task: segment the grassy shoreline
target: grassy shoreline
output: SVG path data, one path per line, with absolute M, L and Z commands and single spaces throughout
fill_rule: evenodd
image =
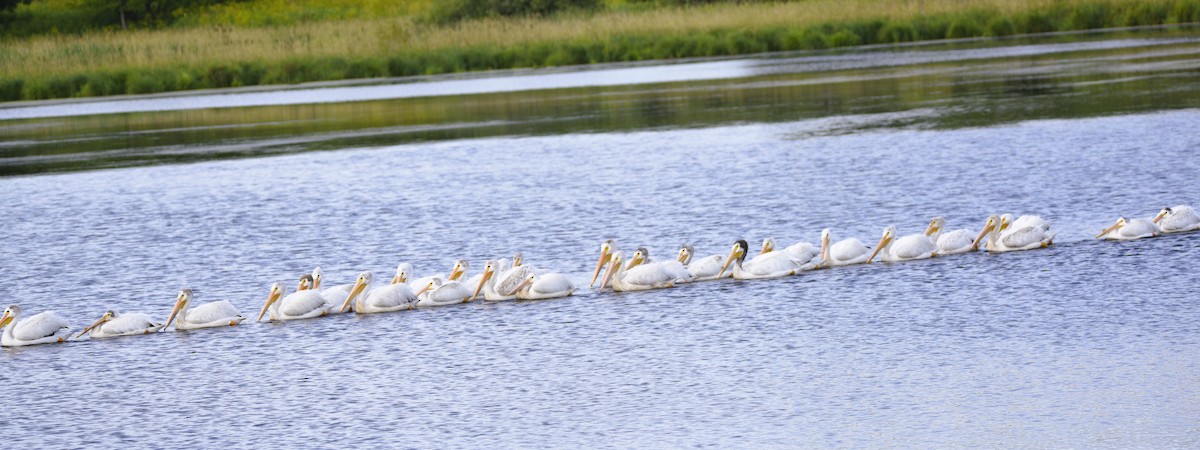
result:
M 215 27 L 60 35 L 6 40 L 0 46 L 0 101 L 29 100 L 168 92 L 175 91 L 489 70 L 748 54 L 775 51 L 808 50 L 874 44 L 1164 24 L 1200 22 L 1200 0 L 927 0 L 918 2 L 870 0 L 813 0 L 792 3 L 726 4 L 695 8 L 663 8 L 639 11 L 614 11 L 544 18 L 484 19 L 443 27 L 422 24 L 405 17 L 314 22 L 270 27 Z

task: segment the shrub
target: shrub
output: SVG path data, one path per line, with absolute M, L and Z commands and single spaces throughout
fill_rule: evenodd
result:
M 571 9 L 593 9 L 599 6 L 599 0 L 446 0 L 436 2 L 428 14 L 427 19 L 433 23 L 446 24 L 472 19 L 503 16 L 544 16 Z

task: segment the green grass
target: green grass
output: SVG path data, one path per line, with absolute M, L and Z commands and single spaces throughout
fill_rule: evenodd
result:
M 773 51 L 806 50 L 936 39 L 980 37 L 1125 26 L 1200 22 L 1200 0 L 999 0 L 896 2 L 880 0 L 810 0 L 805 2 L 705 6 L 696 8 L 627 7 L 613 2 L 610 10 L 535 18 L 483 19 L 443 27 L 413 19 L 423 11 L 421 2 L 396 3 L 359 0 L 357 13 L 284 14 L 293 3 L 266 0 L 213 7 L 191 18 L 183 18 L 171 29 L 91 32 L 73 36 L 57 35 L 5 40 L 0 50 L 0 101 L 97 96 L 470 71 L 745 54 Z M 209 25 L 230 19 L 237 27 Z M 296 0 L 296 4 L 321 3 L 317 0 Z M 372 14 L 392 15 L 384 18 L 371 18 Z

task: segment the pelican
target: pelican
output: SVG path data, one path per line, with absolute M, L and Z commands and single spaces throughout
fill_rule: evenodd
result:
M 83 330 L 76 338 L 77 339 L 90 331 L 90 337 L 94 339 L 106 338 L 154 333 L 164 328 L 164 324 L 153 321 L 149 315 L 142 313 L 133 313 L 121 314 L 112 310 L 104 312 L 101 318 Z
M 282 321 L 314 318 L 326 315 L 328 310 L 325 300 L 316 290 L 307 288 L 312 279 L 311 275 L 306 275 L 301 278 L 300 288 L 294 293 L 285 295 L 286 291 L 282 283 L 275 282 L 272 286 L 267 299 L 256 321 L 260 321 L 265 314 L 270 313 L 269 320 L 274 321 Z
M 331 314 L 337 314 L 347 312 L 338 307 L 350 293 L 354 283 L 337 285 L 321 290 L 321 283 L 323 278 L 321 268 L 316 266 L 311 273 L 313 280 L 311 289 L 319 292 L 326 305 L 327 312 Z
M 831 245 L 831 234 L 830 229 L 826 228 L 821 232 L 821 260 L 816 267 L 821 268 L 865 263 L 869 257 L 870 249 L 864 245 L 861 241 L 855 238 L 847 238 Z
M 804 265 L 803 270 L 810 270 L 814 269 L 819 261 L 817 258 L 820 254 L 820 248 L 808 242 L 800 242 L 785 248 L 781 251 L 787 254 Z M 763 241 L 760 251 L 760 255 L 775 251 L 776 245 L 773 238 L 769 237 Z
M 932 219 L 925 232 L 926 235 L 937 244 L 937 249 L 936 254 L 939 256 L 968 252 L 978 250 L 976 243 L 979 239 L 972 239 L 971 232 L 967 229 L 958 229 L 944 232 L 945 220 L 940 215 Z
M 616 251 L 614 242 L 611 238 L 603 242 L 600 247 L 600 257 L 594 271 L 590 282 L 589 287 L 593 286 L 601 272 L 604 265 L 610 261 L 612 254 Z
M 486 301 L 501 301 L 517 299 L 516 293 L 518 282 L 513 279 L 522 280 L 531 273 L 527 266 L 520 266 L 508 270 L 504 261 L 487 260 L 476 284 L 476 287 L 468 301 L 472 301 L 482 292 Z
M 575 289 L 574 285 L 565 275 L 558 273 L 547 273 L 541 274 L 529 273 L 525 278 L 516 288 L 514 292 L 518 298 L 525 300 L 534 300 L 558 298 L 566 297 L 572 295 Z
M 0 329 L 3 329 L 3 334 L 0 338 L 0 346 L 12 347 L 65 342 L 71 335 L 68 323 L 53 312 L 48 311 L 33 315 L 21 320 L 22 309 L 16 305 L 10 305 L 4 311 L 0 319 Z
M 803 265 L 785 252 L 771 252 L 760 254 L 746 263 L 745 259 L 749 250 L 748 243 L 744 240 L 738 240 L 733 246 L 721 269 L 721 273 L 732 266 L 732 278 L 737 279 L 757 279 L 774 278 L 798 274 L 802 269 Z
M 694 281 L 704 281 L 717 279 L 732 276 L 732 274 L 726 274 L 721 271 L 724 259 L 723 255 L 713 255 L 702 258 L 693 262 L 694 249 L 691 245 L 685 244 L 681 247 L 677 259 L 680 263 L 685 265 L 687 270 L 692 277 Z
M 614 291 L 634 291 L 673 287 L 676 279 L 676 275 L 668 272 L 657 266 L 637 266 L 628 269 L 624 266 L 625 254 L 621 251 L 616 251 L 608 255 L 609 262 L 599 290 L 603 290 L 610 282 Z
M 1116 240 L 1130 240 L 1156 236 L 1162 233 L 1158 225 L 1150 219 L 1137 218 L 1130 220 L 1120 216 L 1115 223 L 1102 231 L 1096 237 L 1097 239 Z
M 1200 229 L 1200 216 L 1194 211 L 1192 207 L 1185 205 L 1179 205 L 1174 207 L 1164 208 L 1155 216 L 1153 220 L 1161 229 L 1163 233 L 1174 233 L 1191 231 Z
M 990 216 L 981 235 L 987 233 L 987 243 L 986 247 L 989 252 L 1002 252 L 1024 250 L 1047 247 L 1052 244 L 1055 233 L 1049 230 L 1050 224 L 1038 216 L 1023 215 L 1014 221 L 1011 214 L 1005 214 L 1000 216 Z
M 237 308 L 227 301 L 218 301 L 207 303 L 192 309 L 191 304 L 193 293 L 192 289 L 185 288 L 180 291 L 175 304 L 163 328 L 168 328 L 176 318 L 175 330 L 179 331 L 224 326 L 236 326 L 245 319 Z
M 882 254 L 881 259 L 887 262 L 895 262 L 924 259 L 936 256 L 937 246 L 931 238 L 923 233 L 911 234 L 895 239 L 896 227 L 892 225 L 885 228 L 881 239 L 867 260 L 868 265 L 876 255 Z
M 411 264 L 407 263 L 402 263 L 398 265 L 396 273 L 391 281 L 392 284 L 401 283 L 408 284 L 408 278 L 411 274 L 413 270 Z
M 419 291 L 427 286 L 435 278 L 441 279 L 443 283 L 453 281 L 457 281 L 466 271 L 469 267 L 469 263 L 465 259 L 460 259 L 455 261 L 450 272 L 444 276 L 434 275 L 419 278 L 409 284 L 411 289 L 415 291 Z
M 648 250 L 644 247 L 639 247 L 630 259 L 626 267 L 627 270 L 640 265 L 654 267 L 661 271 L 668 273 L 675 277 L 675 283 L 686 283 L 692 281 L 692 275 L 679 260 L 674 260 L 651 262 Z
M 421 289 L 416 294 L 419 301 L 414 305 L 420 307 L 443 306 L 468 302 L 472 294 L 471 290 L 457 281 L 444 281 L 440 278 L 434 277 Z
M 344 311 L 350 308 L 353 302 L 353 311 L 359 314 L 380 313 L 411 309 L 415 307 L 417 300 L 417 296 L 407 284 L 400 282 L 394 277 L 391 284 L 378 288 L 368 290 L 372 281 L 372 273 L 368 271 L 360 274 L 357 278 L 346 299 L 339 308 Z

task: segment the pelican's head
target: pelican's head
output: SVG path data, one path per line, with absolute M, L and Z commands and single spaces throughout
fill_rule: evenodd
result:
M 604 275 L 599 290 L 603 290 L 615 275 L 622 270 L 622 264 L 625 259 L 625 255 L 623 251 L 614 251 L 609 257 L 609 261 L 607 270 Z
M 469 264 L 465 259 L 456 260 L 449 275 L 447 276 L 448 281 L 457 281 L 469 268 Z
M 169 327 L 179 312 L 186 308 L 192 299 L 193 295 L 193 291 L 188 288 L 184 288 L 178 293 L 176 302 L 165 324 L 162 329 L 164 330 Z
M 595 281 L 599 276 L 603 267 L 610 259 L 612 254 L 615 249 L 615 242 L 611 239 L 603 241 L 600 247 L 600 256 L 594 271 L 589 287 L 594 285 Z
M 486 284 L 494 275 L 499 269 L 499 263 L 494 260 L 487 260 L 482 270 L 480 281 L 470 298 L 469 297 L 468 302 L 473 301 L 482 290 Z
M 20 313 L 20 307 L 16 305 L 9 305 L 0 316 L 0 329 L 2 329 L 13 321 Z
M 871 254 L 866 262 L 869 264 L 877 254 L 890 246 L 894 239 L 896 232 L 895 225 L 890 225 L 884 229 L 882 236 L 880 240 Z
M 925 236 L 932 236 L 937 233 L 943 230 L 945 221 L 943 217 L 937 216 L 932 219 L 929 225 L 925 231 Z
M 371 271 L 365 271 L 359 274 L 346 299 L 339 310 L 344 313 L 350 306 L 355 298 L 359 295 L 371 284 L 373 277 Z
M 762 246 L 760 250 L 760 255 L 763 254 L 768 253 L 775 250 L 776 246 L 774 239 L 770 237 L 767 238 L 762 241 Z
M 639 265 L 648 261 L 649 257 L 648 249 L 645 247 L 639 247 L 630 258 L 628 263 L 625 269 L 628 270 Z
M 722 275 L 735 260 L 739 263 L 743 262 L 748 252 L 748 242 L 744 240 L 738 240 L 733 245 L 730 252 L 717 276 Z
M 322 271 L 320 267 L 316 267 L 311 271 L 312 283 L 312 289 L 319 289 L 323 278 L 322 275 Z
M 297 290 L 298 291 L 313 289 L 315 284 L 313 275 L 306 274 L 301 277 L 298 285 Z
M 688 244 L 681 245 L 677 258 L 680 263 L 685 265 L 689 264 L 694 255 L 694 247 Z
M 1119 217 L 1114 224 L 1101 231 L 1096 237 L 1098 239 L 1103 237 L 1114 231 L 1118 230 L 1127 224 L 1128 220 L 1124 217 Z
M 1174 213 L 1170 207 L 1165 207 L 1153 218 L 1153 222 L 1157 224 L 1166 217 Z
M 91 331 L 97 327 L 107 322 L 112 320 L 117 317 L 119 317 L 119 313 L 114 310 L 107 310 L 102 316 L 102 317 L 81 331 L 76 337 L 76 339 Z
M 977 237 L 974 240 L 971 248 L 976 251 L 984 238 L 994 231 L 999 231 L 1000 216 L 993 214 L 986 219 L 985 223 Z
M 285 289 L 282 283 L 276 282 L 271 287 L 268 297 L 261 310 L 259 315 L 256 319 L 256 322 L 261 320 L 271 306 L 281 299 L 284 294 Z M 301 287 L 305 285 L 302 277 Z
M 528 274 L 523 281 L 515 287 L 508 295 L 513 295 L 522 290 L 533 284 L 536 279 L 537 275 L 533 273 Z
M 398 265 L 397 270 L 395 275 L 391 281 L 391 284 L 406 283 L 408 279 L 412 272 L 412 268 L 411 264 L 407 263 L 402 263 Z
M 998 231 L 1002 232 L 1011 226 L 1013 221 L 1013 215 L 1010 213 L 1006 213 L 1002 215 L 1001 214 Z
M 434 277 L 421 288 L 415 295 L 419 296 L 424 293 L 435 289 L 443 284 L 443 282 L 441 278 Z
M 514 254 L 512 261 L 512 267 L 518 267 L 522 265 L 523 263 L 523 256 L 522 252 L 518 252 Z

